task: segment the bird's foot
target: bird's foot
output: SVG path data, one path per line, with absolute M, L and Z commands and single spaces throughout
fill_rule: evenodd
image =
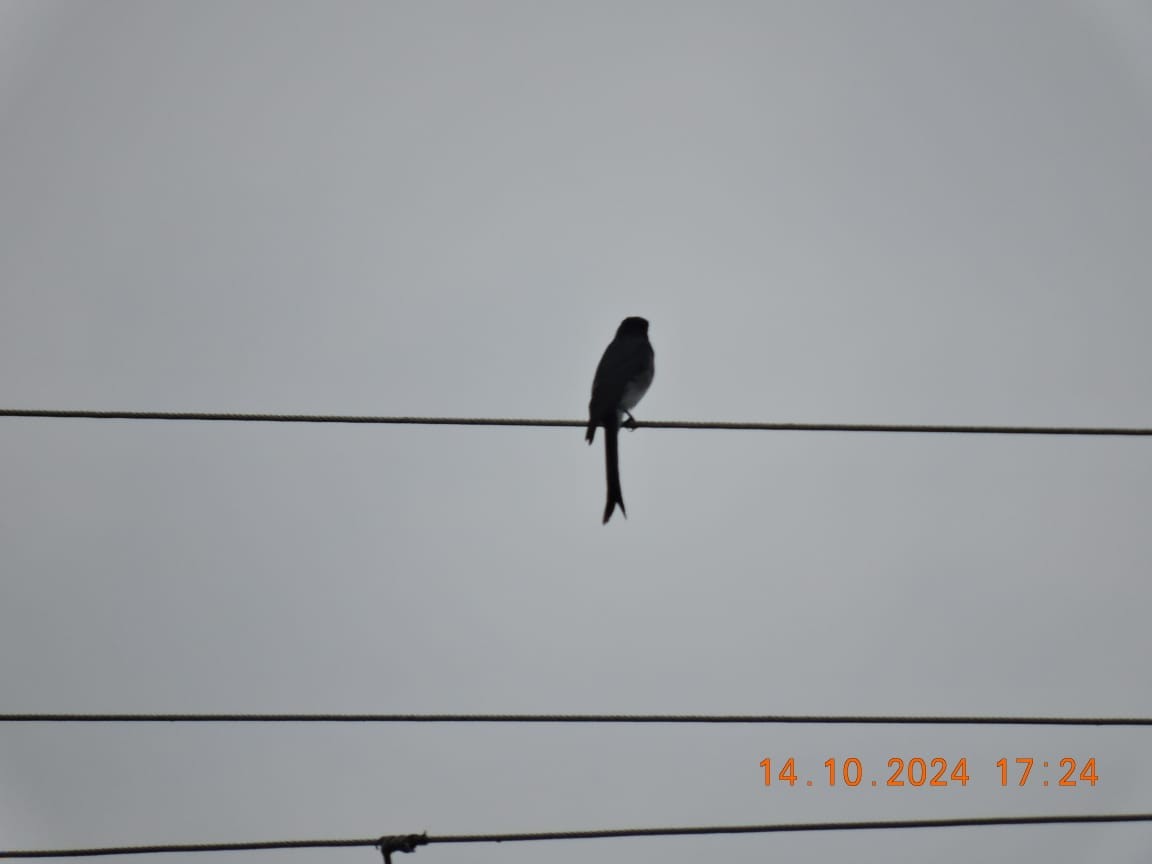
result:
M 631 413 L 625 410 L 625 414 L 628 420 L 622 422 L 621 426 L 630 430 L 635 430 L 637 427 L 637 422 Z

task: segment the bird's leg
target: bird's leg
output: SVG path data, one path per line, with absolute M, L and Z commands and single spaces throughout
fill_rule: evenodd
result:
M 627 420 L 621 423 L 622 426 L 631 430 L 635 430 L 637 427 L 637 422 L 633 416 L 629 411 L 625 410 L 623 413 L 627 416 Z

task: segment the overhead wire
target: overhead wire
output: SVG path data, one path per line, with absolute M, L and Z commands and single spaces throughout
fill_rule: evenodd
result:
M 347 415 L 170 411 L 131 411 L 64 409 L 30 409 L 0 408 L 0 417 L 54 419 L 133 420 L 332 424 L 522 427 L 586 427 L 587 420 L 512 418 Z M 665 429 L 824 432 L 1076 436 L 1113 436 L 1152 437 L 1152 427 L 941 424 L 805 422 L 656 421 L 637 421 L 628 427 Z
M 958 715 L 831 715 L 809 714 L 783 715 L 731 714 L 643 714 L 473 713 L 136 713 L 124 712 L 92 713 L 0 712 L 0 723 L 437 723 L 552 724 L 796 724 L 883 725 L 1019 725 L 1042 726 L 1115 726 L 1140 727 L 1152 726 L 1152 717 L 998 716 Z
M 197 853 L 349 847 L 374 847 L 386 851 L 412 851 L 420 845 L 555 841 L 560 840 L 605 839 L 836 831 L 901 830 L 909 829 L 1152 822 L 1152 813 L 971 817 L 934 819 L 847 821 L 604 829 L 544 832 L 457 834 L 433 835 L 425 834 L 387 835 L 382 837 L 214 843 L 163 844 L 90 847 L 0 850 L 0 859 L 59 858 L 176 853 Z

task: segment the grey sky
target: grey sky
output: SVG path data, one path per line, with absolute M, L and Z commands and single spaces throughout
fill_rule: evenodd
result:
M 0 404 L 19 407 L 581 417 L 598 356 L 625 315 L 649 317 L 658 370 L 639 419 L 1151 425 L 1152 7 L 1142 2 L 309 3 L 0 1 Z M 939 437 L 643 430 L 622 436 L 621 472 L 629 516 L 602 527 L 603 455 L 575 429 L 272 426 L 4 420 L 0 434 L 0 689 L 4 711 L 318 711 L 898 713 L 1152 715 L 1148 628 L 1152 462 L 1146 440 Z M 0 729 L 0 848 L 695 824 L 1152 810 L 1152 747 L 1142 730 L 989 728 L 4 727 Z M 1152 827 L 1133 825 L 421 848 L 415 862 L 736 861 L 1147 861 Z M 764 788 L 758 762 L 794 755 L 814 778 L 826 758 L 858 757 L 881 780 L 889 756 L 969 757 L 967 789 Z M 1096 788 L 999 788 L 999 757 L 1098 758 Z M 375 861 L 372 850 L 275 855 L 286 864 Z

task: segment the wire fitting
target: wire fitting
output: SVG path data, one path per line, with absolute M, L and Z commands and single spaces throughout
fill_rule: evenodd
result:
M 426 833 L 418 834 L 382 836 L 376 845 L 382 853 L 385 864 L 392 864 L 391 853 L 396 852 L 402 852 L 409 853 L 414 852 L 417 846 L 428 844 L 428 838 Z

